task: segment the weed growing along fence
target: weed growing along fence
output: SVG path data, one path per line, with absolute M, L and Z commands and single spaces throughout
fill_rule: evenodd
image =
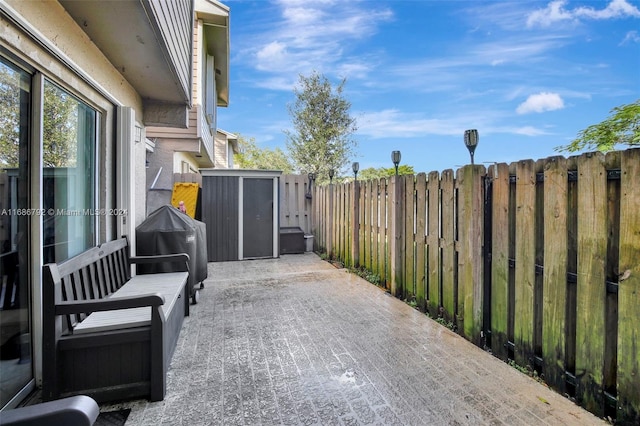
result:
M 316 187 L 313 194 L 312 228 L 316 248 L 352 267 L 363 267 L 378 275 L 388 290 L 397 297 L 412 302 L 435 317 L 454 322 L 459 333 L 479 346 L 489 348 L 495 355 L 537 372 L 548 384 L 597 415 L 615 418 L 617 424 L 640 424 L 640 148 L 606 154 L 590 153 L 568 158 L 558 157 L 489 166 L 466 166 L 461 169 L 376 180 Z

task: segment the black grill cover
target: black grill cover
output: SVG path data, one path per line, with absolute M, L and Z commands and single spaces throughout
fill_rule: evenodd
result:
M 193 294 L 195 285 L 205 280 L 208 276 L 207 263 L 206 224 L 196 220 L 172 206 L 167 205 L 159 208 L 150 214 L 136 229 L 136 251 L 138 256 L 153 255 L 163 255 L 181 253 L 187 253 L 190 258 L 189 264 L 191 293 Z M 169 272 L 177 272 L 182 270 L 178 264 L 172 263 L 162 264 L 137 264 L 137 271 L 142 274 L 146 273 Z

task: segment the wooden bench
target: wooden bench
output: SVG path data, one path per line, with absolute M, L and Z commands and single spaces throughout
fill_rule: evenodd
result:
M 99 402 L 113 401 L 145 397 L 153 401 L 163 400 L 165 393 L 167 372 L 184 318 L 189 309 L 188 267 L 189 257 L 185 254 L 157 256 L 130 257 L 126 238 L 121 238 L 90 249 L 59 264 L 52 263 L 44 266 L 43 303 L 43 397 L 45 401 L 78 394 L 89 395 Z M 185 271 L 131 276 L 131 264 L 171 262 L 176 264 L 175 270 Z

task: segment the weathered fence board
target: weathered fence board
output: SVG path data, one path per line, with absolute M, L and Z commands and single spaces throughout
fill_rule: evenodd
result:
M 640 262 L 640 148 L 622 152 L 621 167 L 621 180 L 619 250 L 620 256 L 618 270 L 618 327 L 617 350 L 617 390 L 619 411 L 616 419 L 633 424 L 640 424 Z
M 404 211 L 405 215 L 404 220 L 404 230 L 403 234 L 404 240 L 404 275 L 403 279 L 404 287 L 404 298 L 409 301 L 415 301 L 415 267 L 414 263 L 415 255 L 415 237 L 414 226 L 415 204 L 414 176 L 403 176 L 404 186 Z
M 533 334 L 532 348 L 533 350 L 533 369 L 539 373 L 542 371 L 543 358 L 542 357 L 542 334 L 543 326 L 542 322 L 543 314 L 543 279 L 544 257 L 544 187 L 543 180 L 537 177 L 544 177 L 543 171 L 546 160 L 537 160 L 535 164 L 536 179 L 535 196 L 534 221 L 535 248 L 534 269 L 535 278 L 534 283 Z
M 466 166 L 458 171 L 458 204 L 459 212 L 458 216 L 459 222 L 467 225 L 458 227 L 459 255 L 458 315 L 462 317 L 463 328 L 459 331 L 469 340 L 477 344 L 481 343 L 482 309 L 483 304 L 482 283 L 482 257 L 475 254 L 482 252 L 483 219 L 482 209 L 484 196 L 482 177 L 484 173 L 484 166 Z
M 607 243 L 606 227 L 607 219 L 607 202 L 606 198 L 607 178 L 603 154 L 583 154 L 578 160 L 578 256 L 577 269 L 577 304 L 576 339 L 577 343 L 576 360 L 576 377 L 578 381 L 576 389 L 576 399 L 589 410 L 600 415 L 604 414 L 603 382 L 605 314 L 605 299 L 606 295 L 605 270 Z
M 565 330 L 567 295 L 567 193 L 568 181 L 566 160 L 561 156 L 548 159 L 544 172 L 544 241 L 553 241 L 553 244 L 546 244 L 543 259 L 543 310 L 542 329 L 543 373 L 548 383 L 561 392 L 565 392 Z
M 371 209 L 372 193 L 371 180 L 363 182 L 364 194 L 364 200 L 363 223 L 362 223 L 364 231 L 363 237 L 364 255 L 364 259 L 361 259 L 362 266 L 370 270 L 371 268 L 371 221 L 372 213 Z
M 426 262 L 425 255 L 426 215 L 427 204 L 426 181 L 426 173 L 419 173 L 416 177 L 416 233 L 415 241 L 416 247 L 416 254 L 415 267 L 416 273 L 415 277 L 416 287 L 416 299 L 417 305 L 423 312 L 426 308 L 425 299 L 426 289 Z
M 358 237 L 359 243 L 358 245 L 359 249 L 359 254 L 358 256 L 359 262 L 357 266 L 363 266 L 366 262 L 366 253 L 365 255 L 366 247 L 364 239 L 365 227 L 364 225 L 366 213 L 365 206 L 365 200 L 366 182 L 358 182 L 358 202 L 359 206 L 358 210 L 359 214 L 358 219 L 359 226 L 357 228 L 359 231 Z
M 439 243 L 441 234 L 440 219 L 440 178 L 438 172 L 432 172 L 428 174 L 427 192 L 428 190 L 427 253 L 427 260 L 428 266 L 427 279 L 428 287 L 427 298 L 428 300 L 427 309 L 430 314 L 435 317 L 440 315 L 439 309 L 441 305 L 441 295 L 440 254 L 441 252 Z
M 379 259 L 378 273 L 382 282 L 386 288 L 387 281 L 388 249 L 387 251 L 388 243 L 387 237 L 388 223 L 388 205 L 387 184 L 386 179 L 382 178 L 380 182 L 380 189 L 379 206 L 381 221 L 379 240 L 380 239 L 378 260 Z
M 352 261 L 351 264 L 354 268 L 359 265 L 359 249 L 358 242 L 359 228 L 358 224 L 359 212 L 359 203 L 357 199 L 359 192 L 358 185 L 360 184 L 356 181 L 354 181 L 350 189 L 349 193 L 351 201 L 351 212 L 350 216 L 351 226 L 351 243 L 350 241 Z
M 533 355 L 534 297 L 535 273 L 535 200 L 536 186 L 535 163 L 530 160 L 518 161 L 516 173 L 516 210 L 515 225 L 516 229 L 515 240 L 515 308 L 517 312 L 514 318 L 514 328 L 515 360 L 519 365 L 529 365 Z
M 455 223 L 457 219 L 457 212 L 455 208 L 455 182 L 453 169 L 444 170 L 441 176 L 441 210 L 440 214 L 441 230 L 441 237 L 439 245 L 441 252 L 441 280 L 442 316 L 449 321 L 453 322 L 457 321 L 457 287 L 456 273 L 457 269 Z
M 390 181 L 390 221 L 389 226 L 390 232 L 389 236 L 390 278 L 390 290 L 393 295 L 397 297 L 403 297 L 403 262 L 404 258 L 403 229 L 403 220 L 404 216 L 403 207 L 403 190 L 404 184 L 401 176 L 393 176 Z
M 380 241 L 380 220 L 379 203 L 380 183 L 377 179 L 372 182 L 372 236 L 371 269 L 369 269 L 379 276 L 379 258 L 378 260 Z
M 507 359 L 508 321 L 509 287 L 509 232 L 505 232 L 504 226 L 495 226 L 499 224 L 507 224 L 509 217 L 509 167 L 505 164 L 492 165 L 489 175 L 493 177 L 492 188 L 492 226 L 491 289 L 491 347 L 494 354 L 502 359 Z

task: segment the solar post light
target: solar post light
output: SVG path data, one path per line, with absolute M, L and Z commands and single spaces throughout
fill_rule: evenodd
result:
M 398 173 L 398 167 L 401 160 L 401 152 L 397 150 L 391 152 L 391 158 L 395 168 L 395 174 L 397 177 Z
M 359 170 L 359 163 L 357 162 L 353 162 L 352 165 L 352 169 L 354 173 L 354 180 L 357 180 L 357 174 Z
M 328 173 L 330 180 L 330 184 L 332 184 L 332 182 L 335 172 L 333 168 L 332 168 L 330 169 L 329 169 Z
M 472 165 L 474 164 L 474 153 L 479 141 L 478 131 L 475 129 L 465 130 L 464 137 L 464 141 L 465 145 L 469 151 Z

